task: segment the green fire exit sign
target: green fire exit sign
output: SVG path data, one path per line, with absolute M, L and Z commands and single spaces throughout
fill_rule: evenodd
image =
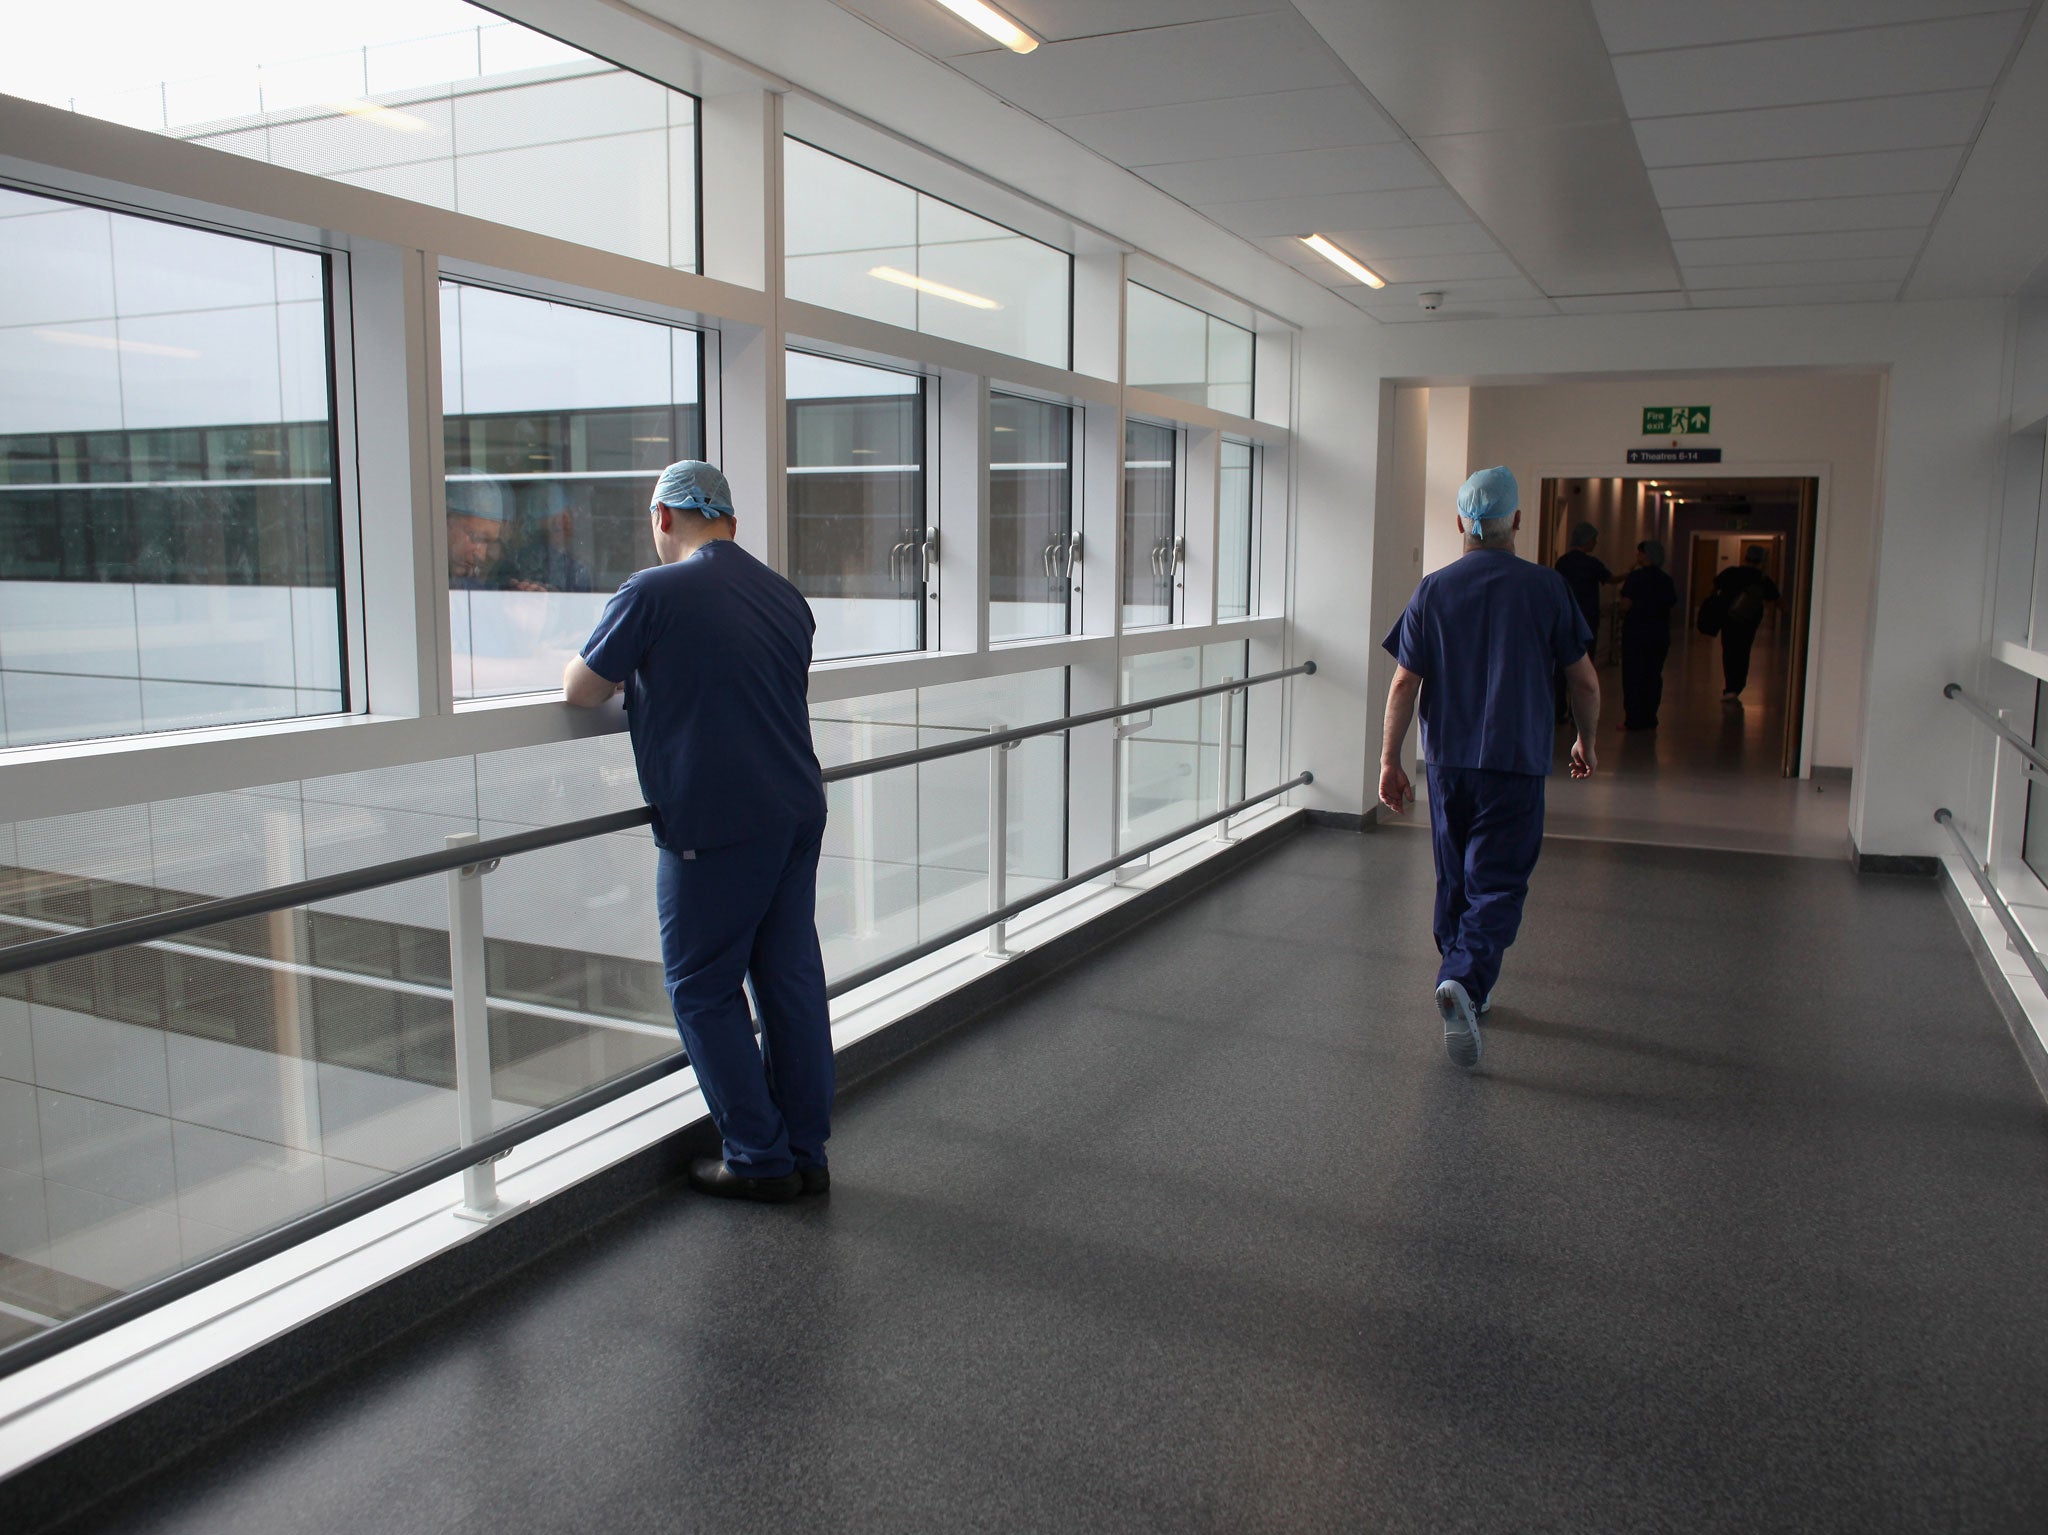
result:
M 1683 407 L 1644 407 L 1642 413 L 1642 435 L 1669 436 L 1707 434 L 1711 428 L 1711 408 L 1703 406 Z

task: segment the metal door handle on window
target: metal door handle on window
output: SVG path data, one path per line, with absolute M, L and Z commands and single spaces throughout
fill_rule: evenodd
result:
M 1077 532 L 1071 535 L 1066 541 L 1063 567 L 1061 571 L 1062 578 L 1071 582 L 1075 565 L 1081 560 L 1082 538 Z
M 1170 578 L 1181 570 L 1185 560 L 1185 537 L 1177 537 L 1172 540 L 1170 547 L 1170 562 L 1167 574 Z
M 922 542 L 913 546 L 917 551 L 919 563 L 919 577 L 921 582 L 929 584 L 936 572 L 939 554 L 939 533 L 936 527 L 927 527 Z
M 1045 578 L 1050 585 L 1058 579 L 1055 569 L 1055 563 L 1062 545 L 1057 539 L 1046 545 L 1042 553 L 1042 567 Z
M 908 545 L 901 541 L 891 545 L 889 556 L 889 576 L 892 584 L 901 584 L 902 577 L 900 567 L 902 556 Z

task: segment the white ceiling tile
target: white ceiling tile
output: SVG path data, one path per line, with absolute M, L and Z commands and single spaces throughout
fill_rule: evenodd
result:
M 1692 294 L 1692 307 L 1699 309 L 1890 301 L 1898 295 L 1898 283 L 1879 282 L 1808 286 L 1775 287 L 1705 291 Z
M 1623 116 L 1607 51 L 1584 0 L 1324 0 L 1295 0 L 1296 6 L 1383 107 L 1415 137 L 1495 131 Z
M 1965 16 L 1997 8 L 1999 0 L 1711 0 L 1592 0 L 1606 44 L 1617 54 Z
M 1759 262 L 1684 268 L 1687 287 L 1694 293 L 1718 289 L 1890 281 L 1896 284 L 1903 281 L 1912 265 L 1911 255 L 1868 259 Z
M 1547 298 L 1524 300 L 1496 301 L 1484 303 L 1456 304 L 1447 301 L 1443 308 L 1433 312 L 1422 310 L 1418 304 L 1403 307 L 1358 305 L 1365 313 L 1381 323 L 1454 323 L 1462 321 L 1555 316 L 1558 312 L 1556 304 Z M 1373 290 L 1358 288 L 1351 292 L 1369 293 Z
M 1993 83 L 2018 37 L 2026 12 L 2005 12 L 1953 20 L 1620 56 L 1612 62 L 1629 115 L 1638 118 L 1960 89 L 1987 88 Z
M 1535 124 L 1511 132 L 1426 138 L 1418 145 L 1476 216 L 1548 293 L 1654 291 L 1674 288 L 1677 278 L 1661 213 L 1628 123 L 1617 119 L 1557 125 Z
M 1679 262 L 1688 268 L 1761 261 L 1842 260 L 1905 256 L 1916 254 L 1925 238 L 1925 230 L 1902 229 L 1890 230 L 1836 232 L 1680 241 L 1673 243 Z
M 1455 222 L 1364 230 L 1322 229 L 1317 231 L 1368 263 L 1399 258 L 1498 251 L 1498 244 L 1483 227 L 1468 218 Z
M 1815 156 L 1967 144 L 1974 137 L 1989 97 L 1988 90 L 1969 90 L 1798 106 L 1639 119 L 1633 127 L 1646 164 L 1654 167 Z
M 1567 314 L 1586 314 L 1644 312 L 1684 309 L 1688 307 L 1685 293 L 1681 291 L 1568 296 L 1554 300 L 1559 310 Z
M 1657 169 L 1648 173 L 1659 200 L 1667 209 L 1673 207 L 1945 191 L 1952 181 L 1966 151 L 1960 147 Z
M 1046 44 L 1027 56 L 1000 50 L 954 60 L 957 70 L 1038 117 L 1057 118 L 1117 109 L 1209 100 L 1349 83 L 1351 77 L 1311 28 L 1292 9 L 1282 12 Z
M 1312 150 L 1145 167 L 1139 172 L 1166 191 L 1194 205 L 1289 196 L 1392 190 L 1441 186 L 1436 172 L 1415 148 L 1405 143 Z
M 1666 227 L 1674 241 L 1765 235 L 1898 228 L 1924 229 L 1940 207 L 1942 193 L 1930 192 L 1881 196 L 1829 198 L 1795 201 L 1668 208 L 1665 212 Z
M 999 0 L 1002 9 L 1041 39 L 1063 40 L 1288 9 L 1287 0 Z M 912 0 L 916 4 L 929 5 L 929 0 Z
M 1200 210 L 1225 227 L 1245 235 L 1278 235 L 1329 232 L 1332 228 L 1391 227 L 1449 222 L 1464 216 L 1465 210 L 1453 195 L 1440 187 L 1394 191 L 1335 195 L 1326 197 L 1292 197 L 1207 205 Z
M 1453 281 L 1512 277 L 1520 275 L 1512 258 L 1501 252 L 1475 252 L 1471 253 L 1450 253 L 1377 260 L 1372 269 L 1391 283 L 1443 286 Z
M 1359 284 L 1337 283 L 1330 285 L 1358 305 L 1367 309 L 1420 307 L 1420 295 L 1427 291 L 1439 291 L 1445 294 L 1445 307 L 1467 307 L 1516 301 L 1548 300 L 1528 279 L 1518 277 L 1463 281 L 1432 281 L 1391 283 L 1376 291 Z
M 1401 141 L 1402 131 L 1355 84 L 1105 112 L 1060 118 L 1056 127 L 1120 164 L 1135 167 L 1320 148 Z

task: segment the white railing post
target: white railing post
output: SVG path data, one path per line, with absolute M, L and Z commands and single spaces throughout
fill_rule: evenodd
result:
M 1233 802 L 1231 792 L 1231 770 L 1234 706 L 1237 690 L 1219 694 L 1219 747 L 1216 810 L 1221 811 Z M 1228 844 L 1236 840 L 1230 831 L 1230 821 L 1228 817 L 1218 823 L 1215 841 Z
M 448 871 L 449 937 L 458 1137 L 460 1145 L 469 1146 L 493 1130 L 493 1095 L 486 990 L 482 879 L 497 863 L 496 859 Z M 464 1199 L 455 1212 L 461 1218 L 482 1222 L 493 1220 L 517 1208 L 498 1199 L 493 1158 L 470 1166 L 463 1173 Z M 445 844 L 452 850 L 479 841 L 477 832 L 448 834 Z
M 1007 838 L 1008 756 L 1015 742 L 989 749 L 988 860 L 989 864 L 987 890 L 988 908 L 992 913 L 1007 904 Z M 988 929 L 987 954 L 991 957 L 1004 957 L 1007 953 L 1007 923 L 998 921 Z M 1006 726 L 999 722 L 989 725 L 990 733 L 1001 732 Z

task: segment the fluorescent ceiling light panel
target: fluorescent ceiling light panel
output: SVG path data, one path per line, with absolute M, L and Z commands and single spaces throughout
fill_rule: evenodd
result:
M 1003 306 L 997 301 L 912 274 L 890 266 L 879 266 L 870 270 L 870 276 L 932 296 L 981 310 L 1000 310 Z
M 980 0 L 938 0 L 939 4 L 1013 52 L 1027 54 L 1039 47 L 1039 40 L 1000 11 Z
M 1385 286 L 1386 281 L 1319 233 L 1302 238 L 1302 243 L 1368 287 L 1378 289 Z

